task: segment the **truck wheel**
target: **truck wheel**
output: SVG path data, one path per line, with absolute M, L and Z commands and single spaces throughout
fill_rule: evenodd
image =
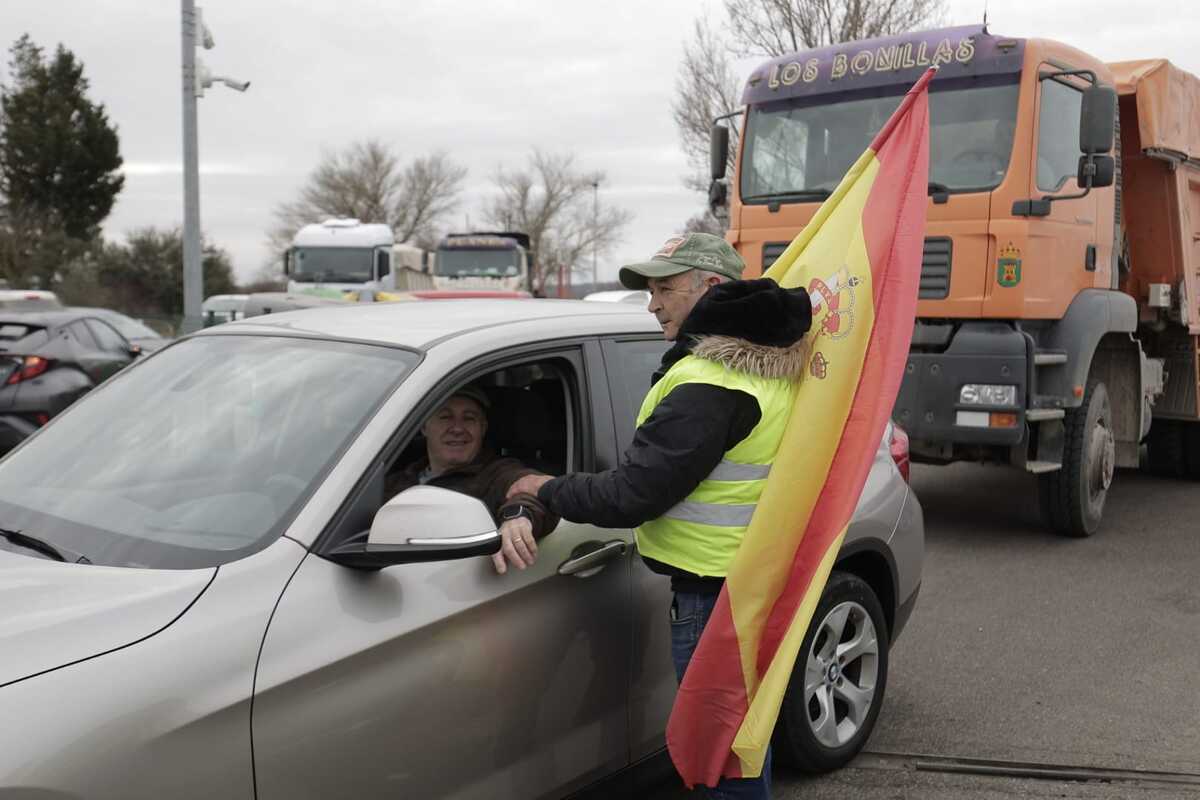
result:
M 1101 382 L 1091 382 L 1080 407 L 1067 413 L 1065 421 L 1065 439 L 1062 470 L 1039 475 L 1039 499 L 1046 524 L 1057 533 L 1077 537 L 1090 536 L 1098 530 L 1107 496 L 1115 472 L 1115 441 L 1112 429 L 1111 409 L 1106 386 Z
M 888 665 L 889 634 L 882 608 L 871 586 L 854 574 L 833 570 L 803 640 L 783 701 L 773 739 L 774 757 L 780 762 L 808 772 L 827 772 L 841 767 L 858 754 L 873 730 L 884 697 Z
M 1183 478 L 1187 469 L 1185 458 L 1185 426 L 1174 420 L 1161 419 L 1153 422 L 1147 439 L 1148 465 L 1150 473 L 1163 477 L 1172 478 Z

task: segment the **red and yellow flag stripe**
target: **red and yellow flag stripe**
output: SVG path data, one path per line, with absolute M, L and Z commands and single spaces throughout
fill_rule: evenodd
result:
M 678 693 L 668 727 L 667 740 L 672 759 L 687 785 L 715 785 L 719 778 L 759 776 L 796 656 L 839 550 L 883 434 L 902 376 L 915 316 L 927 200 L 928 162 L 928 84 L 935 72 L 931 69 L 913 86 L 891 118 L 803 230 L 765 275 L 783 286 L 807 288 L 814 305 L 809 366 L 763 494 Z

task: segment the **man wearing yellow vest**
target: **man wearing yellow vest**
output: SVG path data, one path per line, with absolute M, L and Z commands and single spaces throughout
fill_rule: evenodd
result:
M 745 262 L 723 238 L 700 232 L 671 237 L 649 261 L 622 267 L 619 280 L 628 288 L 650 290 L 649 310 L 655 314 L 672 346 L 665 355 L 639 412 L 634 439 L 617 468 L 596 474 L 575 473 L 558 477 L 528 476 L 515 482 L 508 492 L 534 494 L 550 511 L 569 520 L 616 528 L 635 527 L 638 550 L 649 569 L 670 577 L 674 597 L 670 611 L 673 659 L 680 682 L 696 647 L 770 471 L 807 361 L 805 335 L 811 323 L 811 303 L 803 289 L 784 290 L 769 279 L 741 280 Z M 769 798 L 770 754 L 760 778 L 723 780 L 708 796 L 722 798 Z

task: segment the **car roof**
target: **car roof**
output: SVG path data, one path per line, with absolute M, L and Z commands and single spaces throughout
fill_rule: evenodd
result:
M 0 322 L 14 324 L 20 324 L 45 327 L 50 327 L 66 324 L 82 318 L 96 316 L 93 309 L 65 308 L 42 311 L 31 311 L 16 309 L 0 309 Z
M 570 321 L 573 333 L 661 332 L 657 322 L 646 310 L 628 304 L 587 302 L 579 300 L 530 299 L 462 299 L 431 302 L 367 303 L 326 306 L 254 317 L 206 329 L 196 335 L 223 335 L 238 333 L 310 335 L 325 338 L 360 340 L 423 349 L 439 341 L 499 326 L 555 320 Z

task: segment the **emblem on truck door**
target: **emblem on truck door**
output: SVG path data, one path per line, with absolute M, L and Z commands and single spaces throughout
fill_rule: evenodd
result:
M 1000 286 L 1009 288 L 1017 286 L 1021 282 L 1022 272 L 1021 251 L 1010 242 L 1006 246 L 1000 249 L 997 264 L 997 282 Z

